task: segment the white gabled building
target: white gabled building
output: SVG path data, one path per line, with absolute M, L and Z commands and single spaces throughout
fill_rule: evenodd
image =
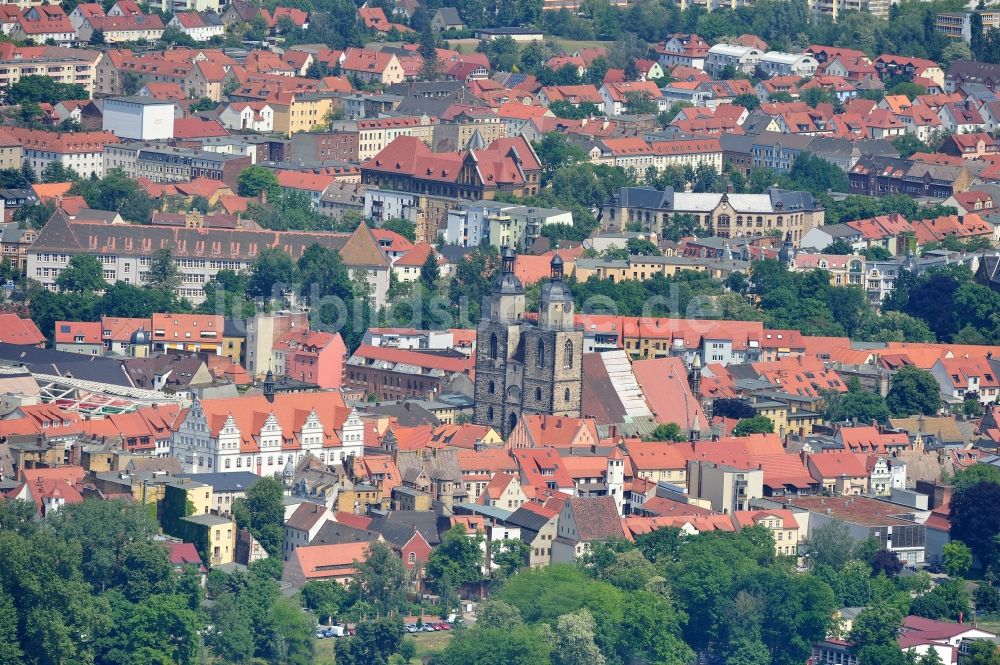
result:
M 705 66 L 705 71 L 715 77 L 720 77 L 723 71 L 730 66 L 737 72 L 748 74 L 753 74 L 760 59 L 763 54 L 760 50 L 750 47 L 735 44 L 716 44 L 709 49 Z
M 757 66 L 770 77 L 779 76 L 795 76 L 806 77 L 814 75 L 818 66 L 817 60 L 811 56 L 803 54 L 793 54 L 776 51 L 770 51 L 760 56 Z
M 225 27 L 220 17 L 216 14 L 209 12 L 202 13 L 192 11 L 188 12 L 177 12 L 166 27 L 173 27 L 187 35 L 197 42 L 209 41 L 212 37 L 225 35 Z
M 260 476 L 282 476 L 290 472 L 308 452 L 324 463 L 341 463 L 349 456 L 359 457 L 363 456 L 363 425 L 356 412 L 346 407 L 340 394 L 336 392 L 273 394 L 270 399 L 262 395 L 225 399 L 195 400 L 177 431 L 172 437 L 171 454 L 179 459 L 186 473 L 250 471 Z
M 241 131 L 247 130 L 261 132 L 269 132 L 273 131 L 274 112 L 271 106 L 265 102 L 232 102 L 226 106 L 219 115 L 219 121 L 225 128 Z

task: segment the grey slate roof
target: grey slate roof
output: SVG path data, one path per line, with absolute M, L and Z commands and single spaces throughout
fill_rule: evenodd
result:
M 322 525 L 319 530 L 309 544 L 316 545 L 340 544 L 360 542 L 375 542 L 380 534 L 370 531 L 356 528 L 330 520 Z
M 88 356 L 75 353 L 0 343 L 0 365 L 13 366 L 23 366 L 31 372 L 68 377 L 120 386 L 134 387 L 125 371 L 121 360 L 96 356 Z
M 441 543 L 437 514 L 431 511 L 390 511 L 383 514 L 376 515 L 370 524 L 368 529 L 382 535 L 385 540 L 396 548 L 400 548 L 408 542 L 415 531 L 419 531 L 431 546 Z
M 464 24 L 456 8 L 452 7 L 442 7 L 438 9 L 436 16 L 440 16 L 444 23 L 449 26 L 460 25 L 464 25 Z
M 223 493 L 241 492 L 246 490 L 262 478 L 251 472 L 241 471 L 237 472 L 215 473 L 180 473 L 176 476 L 211 485 L 214 492 Z

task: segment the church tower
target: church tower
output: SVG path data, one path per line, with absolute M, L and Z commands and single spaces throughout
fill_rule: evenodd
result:
M 525 292 L 523 286 L 514 274 L 515 253 L 507 247 L 502 253 L 501 270 L 491 289 L 477 332 L 475 391 L 475 422 L 491 426 L 506 437 L 521 416 L 521 403 L 520 386 L 522 375 L 518 360 L 525 303 Z
M 524 347 L 524 404 L 526 412 L 573 416 L 580 416 L 581 400 L 583 332 L 574 326 L 574 301 L 568 285 L 563 280 L 563 260 L 557 254 L 550 262 L 550 280 L 542 285 L 539 302 L 538 325 L 526 331 Z
M 580 416 L 583 332 L 574 325 L 574 302 L 571 292 L 563 280 L 563 260 L 558 256 L 552 258 L 550 280 L 542 286 L 537 324 L 524 321 L 525 295 L 523 286 L 514 274 L 515 255 L 509 248 L 503 251 L 501 272 L 493 286 L 477 331 L 475 394 L 475 422 L 491 426 L 506 438 L 524 414 L 547 414 Z

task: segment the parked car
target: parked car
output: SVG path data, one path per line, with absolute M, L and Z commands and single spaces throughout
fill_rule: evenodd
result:
M 449 631 L 453 628 L 451 625 L 447 623 L 442 623 L 442 630 Z
M 316 631 L 315 635 L 317 639 L 323 639 L 327 636 L 324 631 Z
M 929 573 L 938 574 L 942 573 L 943 571 L 941 564 L 937 563 L 931 563 L 925 568 Z
M 417 628 L 416 624 L 407 624 L 405 627 L 406 632 L 409 633 L 414 633 L 418 632 L 419 629 Z

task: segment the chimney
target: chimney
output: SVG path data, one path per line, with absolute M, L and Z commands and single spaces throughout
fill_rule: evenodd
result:
M 261 205 L 266 205 L 268 200 L 268 193 L 266 188 L 262 188 L 259 194 L 259 198 Z

